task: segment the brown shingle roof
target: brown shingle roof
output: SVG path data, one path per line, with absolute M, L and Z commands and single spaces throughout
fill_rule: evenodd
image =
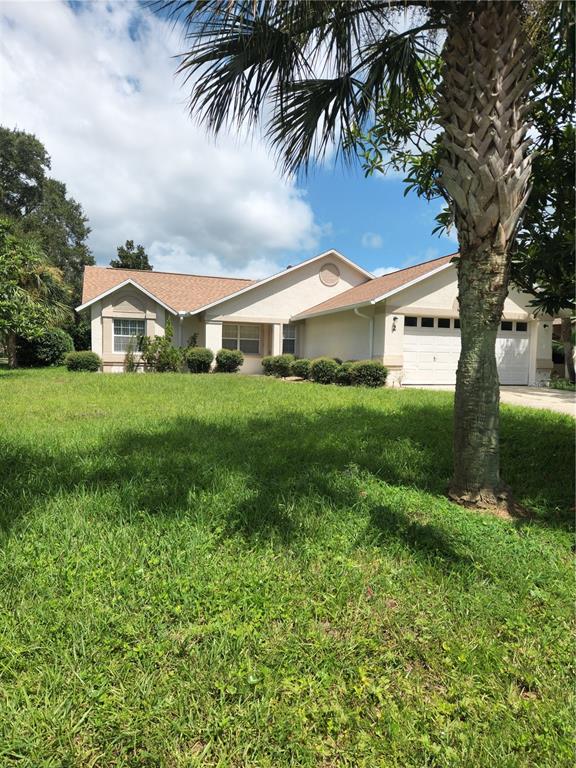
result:
M 86 266 L 84 274 L 82 305 L 129 279 L 140 285 L 174 310 L 179 311 L 191 311 L 249 286 L 255 282 L 251 280 L 236 278 L 212 277 L 162 272 L 119 269 L 107 267 Z
M 302 312 L 294 317 L 303 318 L 312 315 L 353 307 L 376 299 L 391 291 L 400 287 L 450 262 L 458 254 L 453 254 L 442 257 L 384 275 L 360 284 Z

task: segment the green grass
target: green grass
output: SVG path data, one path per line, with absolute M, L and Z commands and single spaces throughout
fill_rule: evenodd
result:
M 570 524 L 573 501 L 573 420 L 558 413 L 502 407 L 502 471 L 521 501 L 536 511 L 533 521 L 515 523 L 456 507 L 443 496 L 450 474 L 452 395 L 440 392 L 347 389 L 234 376 L 72 374 L 58 370 L 0 372 L 0 518 L 3 528 L 0 567 L 0 765 L 35 768 L 72 766 L 332 768 L 572 766 L 573 582 Z

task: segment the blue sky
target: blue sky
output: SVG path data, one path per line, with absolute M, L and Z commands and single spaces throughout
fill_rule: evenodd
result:
M 440 202 L 428 204 L 413 194 L 404 197 L 404 185 L 400 177 L 385 177 L 381 175 L 365 178 L 360 169 L 336 167 L 319 169 L 308 178 L 300 180 L 308 199 L 320 221 L 330 223 L 329 231 L 323 236 L 325 246 L 334 246 L 369 270 L 395 267 L 400 268 L 453 252 L 456 245 L 453 239 L 430 234 L 435 225 L 434 217 L 440 210 Z
M 156 269 L 206 274 L 226 274 L 260 278 L 333 246 L 371 271 L 385 272 L 454 251 L 455 241 L 431 235 L 439 203 L 429 205 L 412 195 L 404 198 L 401 178 L 364 178 L 360 169 L 328 166 L 313 170 L 308 178 L 286 179 L 276 169 L 270 153 L 258 137 L 247 138 L 231 132 L 215 141 L 189 119 L 186 110 L 186 91 L 175 77 L 175 55 L 184 49 L 182 30 L 133 1 L 67 3 L 63 0 L 46 0 L 41 3 L 22 1 L 3 2 L 0 14 L 0 106 L 3 124 L 37 134 L 52 157 L 52 175 L 66 183 L 69 191 L 82 205 L 93 227 L 89 242 L 98 263 L 107 265 L 119 245 L 129 238 L 144 245 Z

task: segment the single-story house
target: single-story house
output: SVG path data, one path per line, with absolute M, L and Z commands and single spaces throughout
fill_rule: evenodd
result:
M 191 335 L 196 334 L 198 344 L 216 351 L 221 348 L 240 349 L 244 354 L 243 373 L 262 373 L 261 360 L 264 355 L 288 353 L 310 358 L 324 355 L 344 359 L 377 359 L 389 367 L 389 384 L 398 385 L 454 384 L 460 346 L 460 337 L 457 293 L 456 253 L 376 277 L 335 250 L 330 250 L 260 281 L 150 271 L 128 270 L 90 266 L 85 268 L 82 304 L 76 310 L 91 312 L 92 350 L 102 357 L 104 371 L 122 372 L 126 346 L 131 335 L 163 335 L 168 317 L 172 318 L 175 346 L 186 346 Z M 547 379 L 552 369 L 552 318 L 533 315 L 529 296 L 512 287 L 506 300 L 497 345 L 498 368 L 502 384 L 536 385 Z

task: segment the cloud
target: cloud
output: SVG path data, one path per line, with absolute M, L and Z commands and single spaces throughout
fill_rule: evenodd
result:
M 383 245 L 383 239 L 381 235 L 376 233 L 370 232 L 365 232 L 361 238 L 361 245 L 366 248 L 377 249 L 381 248 Z
M 175 54 L 183 49 L 182 31 L 136 3 L 87 3 L 74 6 L 55 0 L 42 3 L 4 2 L 0 31 L 2 43 L 0 50 L 0 98 L 3 125 L 35 133 L 52 157 L 52 175 L 66 182 L 70 193 L 82 204 L 92 227 L 90 244 L 99 263 L 107 263 L 127 237 L 145 245 L 157 269 L 259 275 L 277 271 L 283 263 L 315 250 L 323 233 L 311 207 L 293 181 L 282 179 L 261 142 L 228 135 L 214 142 L 186 114 L 185 89 L 174 79 Z
M 379 267 L 373 270 L 372 269 L 373 274 L 377 277 L 383 276 L 397 271 L 402 268 L 393 266 L 391 267 Z

